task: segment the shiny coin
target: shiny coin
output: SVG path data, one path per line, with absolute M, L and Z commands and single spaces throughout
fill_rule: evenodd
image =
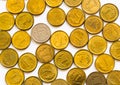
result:
M 56 7 L 61 5 L 63 1 L 64 0 L 45 0 L 48 6 L 52 7 Z
M 51 34 L 51 30 L 50 29 L 46 24 L 42 23 L 39 23 L 37 24 L 33 27 L 31 32 L 31 36 L 34 41 L 38 43 L 42 43 L 48 41 L 49 37 L 50 39 Z
M 61 79 L 58 79 L 54 81 L 50 84 L 53 85 L 69 85 L 65 80 Z
M 64 0 L 65 4 L 71 7 L 73 7 L 77 6 L 81 4 L 82 0 Z

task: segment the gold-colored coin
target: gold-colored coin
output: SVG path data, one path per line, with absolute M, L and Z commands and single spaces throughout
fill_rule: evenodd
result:
M 64 50 L 59 51 L 55 56 L 54 61 L 54 62 L 57 67 L 63 70 L 70 68 L 73 62 L 73 58 L 72 54 L 68 51 Z
M 116 20 L 118 16 L 119 12 L 117 7 L 114 5 L 109 3 L 104 5 L 103 5 L 101 9 L 100 10 L 100 16 L 104 21 L 108 22 L 112 22 Z
M 14 25 L 14 16 L 11 14 L 7 12 L 2 12 L 4 13 L 0 13 L 0 30 L 4 30 L 7 31 L 11 29 L 12 29 L 12 28 Z
M 88 44 L 88 48 L 90 52 L 97 55 L 101 54 L 105 52 L 107 48 L 107 42 L 103 37 L 99 36 L 94 36 L 89 40 Z
M 8 11 L 12 13 L 19 13 L 23 10 L 25 5 L 24 0 L 7 0 L 6 6 Z
M 70 85 L 84 85 L 84 83 L 86 79 L 86 75 L 84 71 L 79 68 L 74 68 L 70 70 L 67 75 L 67 80 Z
M 85 20 L 85 15 L 83 11 L 81 9 L 77 8 L 73 8 L 70 10 L 69 11 L 67 14 L 67 20 L 68 24 L 69 24 L 74 27 L 78 27 L 78 26 L 82 25 Z
M 54 81 L 50 84 L 53 85 L 69 85 L 68 82 L 64 81 L 66 80 L 60 79 L 58 79 Z
M 86 68 L 90 67 L 91 63 L 92 65 L 93 60 L 93 56 L 89 51 L 85 50 L 79 50 L 79 52 L 78 50 L 74 56 L 74 61 L 75 65 L 81 68 Z
M 90 33 L 92 34 L 96 34 L 102 31 L 103 27 L 103 21 L 97 16 L 91 15 L 93 16 L 89 16 L 86 20 L 84 25 L 86 30 Z
M 2 50 L 8 48 L 11 43 L 11 37 L 9 33 L 4 31 L 0 31 L 0 50 Z
M 58 49 L 62 49 L 66 48 L 69 42 L 69 38 L 66 32 L 60 30 L 55 32 L 54 32 L 51 37 L 50 40 L 51 45 L 55 48 Z
M 14 47 L 21 50 L 27 48 L 29 46 L 31 39 L 28 33 L 24 31 L 19 31 L 15 33 L 12 38 L 12 43 Z
M 113 57 L 107 54 L 101 54 L 103 55 L 99 55 L 96 60 L 95 62 L 95 66 L 97 70 L 103 73 L 107 73 L 113 70 L 115 62 L 113 58 L 111 58 Z
M 94 14 L 98 12 L 101 6 L 100 1 L 101 0 L 83 0 L 82 3 L 82 9 L 88 14 Z
M 79 28 L 77 28 L 73 30 L 70 35 L 70 41 L 73 46 L 78 47 L 82 47 L 86 45 L 89 39 L 89 37 L 87 36 L 89 36 L 87 32 L 83 29 Z
M 58 72 L 57 68 L 52 64 L 50 63 L 46 63 L 48 64 L 44 64 L 39 68 L 38 75 L 41 80 L 48 83 L 54 81 L 56 79 Z
M 108 23 L 108 25 L 107 23 L 103 29 L 103 35 L 105 39 L 112 42 L 113 41 L 118 41 L 116 40 L 120 39 L 120 26 L 118 24 L 114 23 Z
M 22 84 L 24 80 L 24 74 L 20 69 L 16 68 L 13 68 L 9 70 L 6 75 L 5 78 L 7 85 L 22 85 Z
M 48 12 L 47 17 L 47 19 L 50 24 L 54 26 L 58 26 L 62 25 L 65 21 L 66 14 L 65 14 L 64 10 L 63 10 L 60 8 L 53 8 Z
M 21 56 L 18 63 L 20 69 L 25 72 L 30 72 L 34 70 L 36 68 L 37 64 L 37 60 L 35 56 L 31 53 L 26 53 L 22 55 Z
M 34 18 L 33 17 L 30 13 L 26 12 L 21 12 L 23 13 L 18 14 L 16 18 L 16 26 L 21 30 L 27 30 L 31 28 L 34 22 Z
M 27 7 L 28 11 L 32 14 L 37 15 L 42 14 L 44 12 L 46 5 L 44 0 L 28 0 Z
M 51 7 L 56 7 L 61 5 L 63 1 L 64 0 L 45 0 L 47 5 Z
M 71 7 L 75 7 L 81 4 L 82 0 L 64 0 L 65 4 Z
M 36 56 L 39 61 L 43 63 L 47 63 L 51 61 L 54 57 L 54 53 L 55 53 L 54 49 L 51 45 L 47 44 L 42 44 L 37 48 L 36 52 Z
M 0 61 L 3 66 L 7 67 L 11 67 L 15 66 L 18 60 L 18 54 L 14 49 L 10 48 L 3 50 L 0 55 Z

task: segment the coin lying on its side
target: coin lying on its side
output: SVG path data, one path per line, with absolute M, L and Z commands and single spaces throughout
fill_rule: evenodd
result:
M 64 0 L 45 0 L 47 5 L 51 7 L 56 7 L 61 5 L 63 1 Z
M 68 82 L 62 79 L 58 79 L 54 81 L 50 84 L 53 85 L 69 85 Z

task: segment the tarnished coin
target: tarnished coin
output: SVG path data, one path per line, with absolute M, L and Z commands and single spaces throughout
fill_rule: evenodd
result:
M 53 85 L 69 85 L 68 82 L 62 79 L 58 79 L 54 81 L 50 84 Z
M 89 39 L 88 34 L 85 30 L 80 28 L 77 28 L 73 30 L 70 35 L 70 42 L 73 46 L 78 47 L 82 47 L 86 45 Z
M 78 26 L 82 25 L 85 20 L 85 15 L 83 11 L 81 9 L 77 8 L 73 8 L 70 10 L 69 11 L 67 14 L 67 20 L 68 24 L 69 24 L 74 27 L 78 27 Z
M 108 22 L 112 22 L 116 20 L 118 16 L 119 12 L 117 7 L 114 5 L 109 3 L 104 5 L 103 5 L 101 9 L 100 10 L 100 16 L 104 21 Z
M 44 43 L 45 42 L 50 38 L 51 34 L 51 30 L 50 29 L 46 24 L 42 23 L 40 23 L 36 24 L 32 29 L 31 34 L 32 39 L 38 43 Z
M 28 33 L 24 31 L 19 31 L 15 33 L 12 38 L 12 43 L 14 47 L 21 50 L 27 48 L 29 45 L 31 41 L 31 39 Z
M 9 33 L 4 31 L 0 31 L 0 50 L 2 50 L 8 48 L 11 43 L 11 37 Z
M 51 45 L 47 44 L 42 44 L 37 48 L 36 52 L 36 56 L 39 61 L 43 63 L 47 63 L 51 61 L 54 57 L 54 53 L 55 53 L 54 49 Z
M 14 49 L 10 48 L 6 49 L 1 52 L 0 59 L 1 64 L 6 67 L 11 67 L 15 66 L 18 60 L 18 54 Z
M 103 73 L 107 73 L 113 70 L 115 62 L 113 58 L 111 58 L 113 57 L 107 54 L 101 54 L 103 55 L 99 55 L 96 60 L 95 62 L 95 66 L 97 70 Z
M 89 16 L 86 20 L 84 25 L 86 30 L 90 33 L 92 34 L 96 34 L 102 31 L 103 27 L 103 21 L 97 16 L 91 15 L 93 16 Z
M 99 36 L 94 36 L 89 40 L 88 44 L 88 48 L 91 53 L 96 54 L 96 55 L 101 54 L 105 52 L 107 48 L 107 42 L 103 37 Z
M 112 42 L 112 41 L 116 41 L 116 40 L 120 39 L 120 26 L 118 24 L 114 23 L 108 23 L 108 25 L 107 23 L 103 29 L 103 35 L 105 39 Z
M 52 64 L 50 63 L 46 63 L 48 64 L 44 64 L 39 68 L 38 75 L 41 80 L 45 82 L 51 82 L 55 80 L 57 76 L 58 72 L 57 68 Z
M 7 31 L 11 29 L 12 29 L 12 28 L 14 25 L 14 16 L 11 14 L 7 12 L 2 12 L 4 13 L 0 13 L 0 30 L 4 30 Z
M 44 12 L 46 5 L 44 0 L 28 0 L 27 4 L 27 8 L 30 13 L 36 15 L 42 14 Z
M 13 68 L 9 70 L 6 75 L 5 78 L 7 85 L 22 85 L 22 84 L 24 80 L 24 74 L 20 69 L 16 68 Z
M 64 50 L 59 51 L 55 56 L 54 61 L 54 62 L 57 67 L 63 70 L 70 68 L 73 62 L 73 58 L 72 54 L 68 51 Z
M 47 19 L 50 24 L 54 26 L 58 26 L 62 25 L 65 21 L 66 15 L 64 11 L 65 10 L 63 10 L 60 8 L 52 8 L 48 13 L 47 15 Z
M 70 85 L 84 85 L 84 83 L 86 79 L 86 75 L 84 71 L 79 68 L 74 68 L 70 70 L 67 75 L 67 80 Z
M 89 51 L 85 50 L 80 50 L 76 52 L 74 56 L 74 61 L 75 65 L 81 68 L 87 68 L 92 64 L 93 60 L 93 56 Z
M 82 0 L 64 0 L 65 4 L 71 7 L 75 7 L 81 4 Z
M 86 81 L 86 85 L 107 85 L 107 82 L 105 77 L 102 73 L 98 72 L 95 72 L 91 73 L 88 77 Z
M 50 40 L 51 45 L 55 48 L 58 49 L 63 49 L 67 47 L 69 42 L 69 38 L 66 32 L 62 31 L 63 30 L 59 30 L 55 32 L 54 32 L 51 37 Z
M 21 12 L 23 13 L 18 14 L 16 18 L 16 26 L 21 30 L 27 30 L 31 28 L 34 22 L 34 18 L 33 17 L 30 13 L 26 12 Z
M 63 1 L 64 0 L 45 0 L 48 6 L 52 7 L 56 7 L 61 5 Z
M 8 11 L 12 13 L 19 13 L 23 10 L 25 5 L 24 0 L 7 0 L 6 5 Z
M 94 14 L 98 12 L 101 6 L 100 1 L 101 0 L 83 0 L 82 3 L 82 9 L 88 14 Z

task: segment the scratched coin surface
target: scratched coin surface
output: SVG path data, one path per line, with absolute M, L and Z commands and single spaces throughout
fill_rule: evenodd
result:
M 31 32 L 31 36 L 34 41 L 38 43 L 43 43 L 47 41 L 48 41 L 49 37 L 50 39 L 51 34 L 51 30 L 50 29 L 46 24 L 42 23 L 39 23 L 37 24 L 33 27 Z
M 61 5 L 63 1 L 64 0 L 45 0 L 47 5 L 51 7 L 56 7 Z
M 69 85 L 68 82 L 62 79 L 57 79 L 50 84 L 52 85 Z
M 39 68 L 38 75 L 41 80 L 48 83 L 54 81 L 56 79 L 58 72 L 57 67 L 56 69 L 56 65 L 55 67 L 54 65 L 50 63 L 45 63 L 47 64 L 44 64 Z
M 75 7 L 80 5 L 83 0 L 64 0 L 65 4 L 71 7 Z

